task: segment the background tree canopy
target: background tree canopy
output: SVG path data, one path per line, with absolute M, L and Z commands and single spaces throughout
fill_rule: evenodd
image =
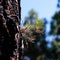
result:
M 29 58 L 32 60 L 49 60 L 47 59 L 52 60 L 59 60 L 60 58 L 60 37 L 59 39 L 60 35 L 60 30 L 59 32 L 60 28 L 60 11 L 57 11 L 52 17 L 51 28 L 50 35 L 54 36 L 55 38 L 56 39 L 52 40 L 51 44 L 51 48 L 47 47 L 48 42 L 46 40 L 46 32 L 45 34 L 46 30 L 46 26 L 45 28 L 46 25 L 44 19 L 39 19 L 38 15 L 33 9 L 29 11 L 29 15 L 25 18 L 25 21 L 23 25 L 25 26 L 22 28 L 24 31 L 23 33 L 22 31 L 22 35 L 24 39 L 24 47 L 25 45 L 24 56 L 30 57 Z

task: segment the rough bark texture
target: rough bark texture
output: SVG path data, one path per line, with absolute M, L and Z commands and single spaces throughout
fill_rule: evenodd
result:
M 16 32 L 17 33 L 19 33 L 20 29 L 19 31 L 20 19 L 21 19 L 20 15 L 21 17 L 20 13 L 21 9 L 20 4 L 20 0 L 0 0 L 0 60 L 9 60 L 11 59 L 9 58 L 14 56 L 13 51 L 14 53 L 16 48 L 17 50 L 17 43 L 15 39 Z

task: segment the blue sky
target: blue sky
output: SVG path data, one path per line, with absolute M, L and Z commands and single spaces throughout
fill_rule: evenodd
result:
M 38 14 L 39 18 L 44 18 L 44 17 L 48 19 L 49 20 L 51 20 L 51 16 L 54 14 L 57 9 L 56 4 L 57 6 L 57 0 L 21 0 L 21 17 L 23 21 L 26 15 L 27 16 L 28 16 L 28 12 L 32 9 L 34 9 Z

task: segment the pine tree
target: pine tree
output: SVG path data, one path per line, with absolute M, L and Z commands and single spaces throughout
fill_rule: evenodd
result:
M 23 31 L 22 36 L 25 38 L 22 40 L 26 41 L 24 42 L 25 46 L 25 49 L 27 49 L 27 52 L 26 50 L 24 51 L 25 55 L 32 57 L 31 58 L 31 60 L 36 60 L 37 58 L 37 56 L 42 56 L 41 59 L 43 59 L 45 58 L 46 48 L 45 34 L 44 31 L 44 21 L 41 19 L 39 19 L 37 14 L 34 10 L 30 10 L 29 15 L 25 20 L 24 25 L 24 29 L 23 27 L 24 33 Z M 27 42 L 27 46 L 26 48 L 26 44 Z M 43 57 L 44 54 L 44 58 Z
M 53 34 L 54 38 L 56 36 L 55 40 L 52 42 L 52 50 L 51 54 L 53 54 L 54 58 L 52 59 L 57 60 L 59 60 L 60 58 L 60 37 L 59 39 L 60 35 L 60 30 L 59 32 L 60 28 L 60 11 L 59 11 L 55 12 L 55 13 L 52 18 L 51 27 L 51 32 L 50 32 L 52 36 Z M 57 1 L 60 3 L 60 0 Z M 59 7 L 58 6 L 58 8 L 59 8 Z

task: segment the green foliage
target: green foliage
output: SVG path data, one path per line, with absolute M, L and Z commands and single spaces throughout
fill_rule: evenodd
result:
M 60 11 L 56 12 L 52 18 L 55 20 L 58 20 L 59 22 L 60 18 Z
M 35 25 L 33 24 L 26 24 L 24 27 L 29 30 L 34 30 L 35 29 Z
M 27 41 L 25 42 L 26 45 L 26 42 L 28 43 L 28 51 L 29 53 L 26 54 L 29 55 L 32 57 L 32 60 L 38 59 L 37 60 L 44 60 L 45 57 L 45 51 L 46 51 L 46 41 L 45 41 L 45 33 L 43 33 L 44 32 L 44 21 L 43 20 L 38 18 L 37 13 L 34 10 L 30 10 L 30 12 L 29 12 L 29 16 L 25 19 L 24 28 L 23 29 L 24 29 L 24 32 L 22 34 L 23 37 L 24 37 L 24 41 Z M 37 42 L 41 43 L 41 46 L 37 46 Z M 34 22 L 33 23 L 31 23 L 32 20 L 34 20 Z M 36 56 L 40 55 L 39 57 Z M 42 50 L 40 51 L 40 49 Z M 40 53 L 42 54 L 40 55 Z M 35 55 L 36 57 L 34 57 Z M 34 59 L 34 58 L 36 58 Z M 31 54 L 31 55 L 30 54 Z M 41 57 L 40 57 L 41 56 Z
M 58 35 L 60 35 L 60 11 L 59 11 L 55 13 L 52 18 L 53 20 L 51 23 L 51 33 L 50 31 L 51 35 L 56 35 L 57 36 L 53 42 L 52 45 L 52 49 L 51 47 L 52 50 L 51 55 L 53 53 L 55 58 L 53 59 L 60 60 L 60 38 L 59 40 Z
M 30 18 L 36 18 L 37 16 L 37 14 L 33 9 L 29 11 L 29 14 Z
M 39 19 L 41 20 L 36 20 L 36 28 L 40 28 L 44 26 L 44 24 L 43 20 Z
M 33 9 L 29 11 L 29 16 L 25 18 L 25 21 L 23 25 L 30 24 L 34 24 L 37 17 L 37 14 Z M 33 21 L 34 19 L 34 23 Z
M 32 9 L 31 11 L 30 9 L 29 16 L 25 18 L 24 27 L 29 28 L 27 29 L 33 30 L 37 28 L 38 29 L 43 27 L 44 25 L 44 21 L 43 20 L 38 18 L 37 13 Z M 34 18 L 34 21 L 31 25 L 31 17 L 33 21 Z
M 60 34 L 59 29 L 60 31 L 60 11 L 59 11 L 55 13 L 53 17 L 52 16 L 53 21 L 51 25 L 51 32 L 52 34 L 56 34 L 59 35 Z

